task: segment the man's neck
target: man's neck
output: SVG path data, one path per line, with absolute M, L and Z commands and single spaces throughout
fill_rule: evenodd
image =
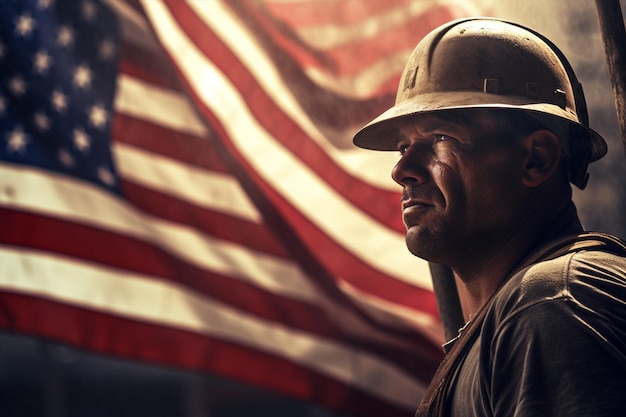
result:
M 571 203 L 554 216 L 551 221 L 544 224 L 527 225 L 523 232 L 518 234 L 515 239 L 510 239 L 480 260 L 469 265 L 458 266 L 452 268 L 456 277 L 462 284 L 459 289 L 463 303 L 466 319 L 470 319 L 489 299 L 498 289 L 509 276 L 530 254 L 543 245 L 553 240 L 566 235 L 580 233 L 583 229 L 577 215 L 575 206 Z

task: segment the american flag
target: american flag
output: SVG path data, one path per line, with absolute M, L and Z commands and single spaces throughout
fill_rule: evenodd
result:
M 202 371 L 254 384 L 356 416 L 404 415 L 414 408 L 441 357 L 442 336 L 427 263 L 407 253 L 399 211 L 399 192 L 388 175 L 397 156 L 353 148 L 349 141 L 357 129 L 392 103 L 398 78 L 408 55 L 422 35 L 445 21 L 480 12 L 471 2 L 394 0 L 262 1 L 165 1 L 25 0 L 0 2 L 0 329 L 58 340 L 91 351 L 124 358 Z

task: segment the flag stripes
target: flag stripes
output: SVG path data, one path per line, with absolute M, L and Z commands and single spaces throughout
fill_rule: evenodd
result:
M 356 150 L 348 144 L 354 129 L 390 103 L 403 62 L 422 32 L 465 11 L 449 4 L 395 0 L 376 2 L 332 1 L 337 13 L 312 13 L 309 2 L 136 1 L 126 2 L 106 1 L 117 14 L 123 35 L 114 109 L 110 115 L 111 149 L 123 197 L 69 175 L 4 161 L 0 165 L 0 215 L 9 226 L 0 229 L 0 328 L 58 339 L 97 352 L 205 371 L 256 384 L 359 416 L 404 415 L 415 406 L 440 357 L 441 331 L 427 263 L 407 254 L 399 212 L 399 193 L 388 174 L 397 156 Z

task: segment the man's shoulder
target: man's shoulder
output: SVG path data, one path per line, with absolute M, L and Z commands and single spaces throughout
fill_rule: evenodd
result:
M 551 255 L 547 253 L 534 262 L 515 273 L 504 286 L 503 290 L 514 291 L 521 296 L 548 296 L 554 293 L 560 294 L 570 288 L 573 282 L 582 276 L 601 279 L 617 280 L 622 283 L 626 278 L 626 248 L 620 238 L 604 234 L 587 234 L 577 240 L 573 237 L 559 250 L 555 251 L 558 255 Z
M 492 308 L 492 313 L 497 316 L 498 321 L 505 320 L 506 316 L 515 315 L 523 311 L 530 309 L 539 304 L 558 302 L 573 302 L 593 305 L 606 303 L 610 304 L 618 300 L 620 305 L 626 302 L 626 257 L 614 251 L 606 251 L 593 248 L 567 252 L 553 258 L 536 262 L 514 274 L 503 286 L 494 297 Z
M 595 247 L 566 252 L 557 257 L 537 262 L 517 273 L 511 278 L 512 284 L 518 288 L 522 295 L 547 295 L 546 292 L 563 291 L 571 290 L 573 285 L 580 279 L 584 278 L 592 280 L 606 280 L 622 282 L 626 279 L 626 252 L 622 253 L 605 247 Z

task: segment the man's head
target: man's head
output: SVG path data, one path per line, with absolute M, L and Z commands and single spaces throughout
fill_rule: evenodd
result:
M 394 141 L 401 156 L 392 173 L 393 179 L 403 187 L 402 214 L 407 231 L 407 243 L 409 250 L 417 256 L 439 263 L 453 263 L 478 253 L 492 252 L 530 224 L 535 224 L 535 217 L 548 216 L 569 204 L 571 193 L 559 138 L 525 113 L 507 110 L 478 108 L 418 114 L 398 120 Z
M 355 135 L 354 144 L 367 149 L 400 151 L 402 155 L 391 176 L 403 187 L 403 219 L 407 228 L 407 245 L 415 255 L 436 262 L 449 264 L 469 254 L 488 251 L 523 229 L 548 226 L 551 216 L 571 202 L 571 191 L 568 181 L 583 189 L 586 185 L 588 164 L 604 156 L 606 149 L 605 141 L 588 126 L 586 107 L 582 89 L 565 57 L 550 41 L 533 31 L 515 24 L 492 18 L 470 18 L 449 23 L 434 30 L 421 41 L 412 53 L 400 80 L 395 105 L 368 124 Z
M 435 29 L 418 44 L 406 65 L 399 84 L 395 105 L 371 122 L 355 135 L 354 142 L 359 147 L 378 150 L 393 150 L 397 148 L 393 135 L 397 120 L 411 115 L 454 109 L 473 108 L 504 108 L 522 111 L 531 115 L 559 137 L 570 165 L 570 181 L 581 189 L 586 186 L 588 164 L 602 157 L 606 152 L 606 143 L 598 134 L 589 128 L 586 105 L 582 88 L 564 55 L 548 40 L 536 32 L 516 24 L 493 18 L 470 18 L 454 21 Z

